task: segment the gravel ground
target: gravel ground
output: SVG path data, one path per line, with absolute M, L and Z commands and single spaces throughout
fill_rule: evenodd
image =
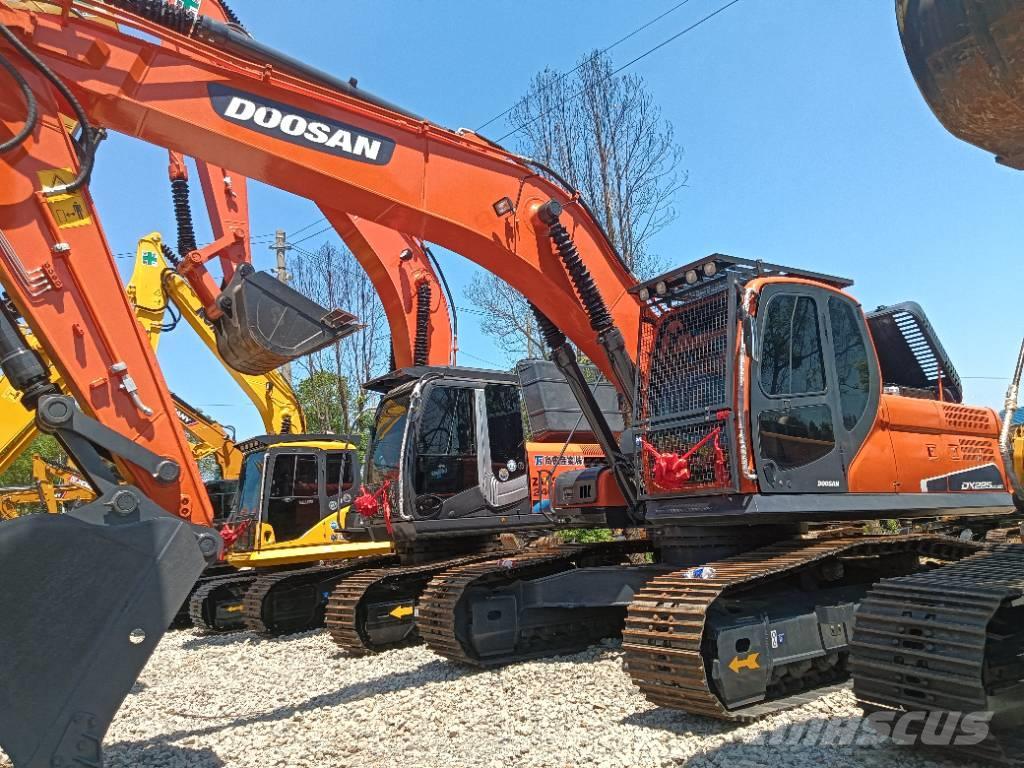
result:
M 207 637 L 184 630 L 167 634 L 119 713 L 106 740 L 109 768 L 195 768 L 415 767 L 574 768 L 578 766 L 641 768 L 672 766 L 751 768 L 755 766 L 855 766 L 917 768 L 940 765 L 921 755 L 886 745 L 825 746 L 807 735 L 848 723 L 860 713 L 848 690 L 820 698 L 812 704 L 749 726 L 736 727 L 652 706 L 630 683 L 616 642 L 574 656 L 521 664 L 493 671 L 468 670 L 440 658 L 421 646 L 364 658 L 352 658 L 337 649 L 323 631 L 269 640 L 247 634 Z

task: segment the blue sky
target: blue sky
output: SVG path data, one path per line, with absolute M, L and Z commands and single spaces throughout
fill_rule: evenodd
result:
M 1020 257 L 1024 175 L 996 165 L 990 156 L 951 137 L 935 120 L 915 87 L 900 47 L 891 2 L 742 1 L 634 65 L 629 71 L 643 75 L 683 145 L 689 181 L 677 199 L 678 219 L 658 235 L 654 246 L 672 266 L 717 251 L 854 277 L 853 292 L 866 308 L 906 300 L 922 303 L 965 382 L 968 400 L 999 408 L 1023 329 L 1014 309 Z M 361 86 L 446 126 L 475 128 L 513 103 L 541 68 L 571 69 L 581 54 L 605 46 L 679 2 L 523 2 L 519 3 L 320 1 L 302 4 L 302 15 L 291 4 L 268 0 L 234 0 L 235 9 L 258 39 L 338 75 L 358 77 Z M 174 238 L 164 151 L 116 135 L 102 147 L 91 187 L 114 252 L 133 254 L 136 238 L 154 229 Z M 246 436 L 262 430 L 257 414 L 184 325 L 161 343 L 160 358 L 172 389 Z M 312 203 L 254 183 L 251 195 L 253 232 L 294 231 L 320 218 Z M 726 0 L 693 0 L 611 52 L 616 63 L 624 63 L 721 6 Z M 460 313 L 461 362 L 472 365 L 508 363 L 479 332 L 474 314 Z M 459 305 L 475 268 L 462 258 L 445 253 L 442 263 Z M 257 267 L 271 267 L 272 253 L 261 243 L 254 248 Z M 507 132 L 508 125 L 496 122 L 485 133 L 496 139 Z M 304 242 L 303 248 L 315 249 L 327 234 Z M 193 206 L 200 222 L 203 213 L 197 192 Z M 128 274 L 131 258 L 119 261 Z

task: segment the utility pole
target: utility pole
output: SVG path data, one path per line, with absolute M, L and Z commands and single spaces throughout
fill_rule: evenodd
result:
M 269 247 L 276 252 L 276 277 L 283 283 L 287 285 L 291 280 L 291 276 L 287 269 L 286 256 L 286 252 L 292 247 L 286 243 L 286 234 L 284 230 L 277 230 L 275 234 L 275 242 Z M 281 367 L 280 371 L 291 386 L 293 384 L 292 377 L 291 363 L 286 363 Z

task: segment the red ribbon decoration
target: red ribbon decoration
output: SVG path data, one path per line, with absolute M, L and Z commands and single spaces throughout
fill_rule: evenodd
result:
M 654 469 L 654 485 L 661 489 L 673 491 L 682 490 L 690 482 L 692 473 L 690 465 L 690 461 L 701 448 L 711 442 L 714 455 L 714 471 L 716 484 L 726 486 L 728 478 L 726 468 L 725 453 L 720 444 L 721 426 L 711 431 L 685 453 L 662 453 L 644 440 L 643 445 L 643 452 L 653 459 Z

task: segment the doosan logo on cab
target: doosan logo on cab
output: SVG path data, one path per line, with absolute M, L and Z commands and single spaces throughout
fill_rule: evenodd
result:
M 263 128 L 277 130 L 288 136 L 301 138 L 311 143 L 337 149 L 345 153 L 376 161 L 382 145 L 381 140 L 354 133 L 348 130 L 317 121 L 312 121 L 301 115 L 285 113 L 272 106 L 261 105 L 239 96 L 233 96 L 223 114 L 228 118 L 245 122 L 251 122 Z

